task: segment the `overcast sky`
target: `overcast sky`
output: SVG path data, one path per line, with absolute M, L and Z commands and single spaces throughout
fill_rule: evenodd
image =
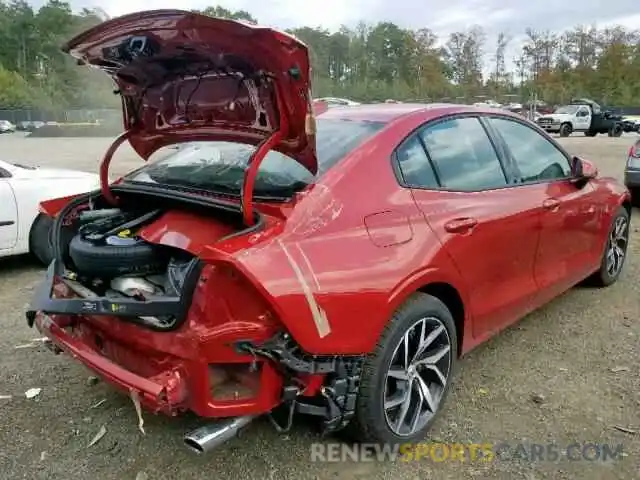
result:
M 451 32 L 463 30 L 474 24 L 480 24 L 487 34 L 487 57 L 491 54 L 497 33 L 501 31 L 509 33 L 514 39 L 507 55 L 509 63 L 522 39 L 521 35 L 527 27 L 542 30 L 563 30 L 578 24 L 597 24 L 601 26 L 620 24 L 630 28 L 640 28 L 640 0 L 575 0 L 571 1 L 553 0 L 388 0 L 321 0 L 317 1 L 285 0 L 213 0 L 209 2 L 198 0 L 107 0 L 69 0 L 73 8 L 100 6 L 112 16 L 148 9 L 161 8 L 176 8 L 177 3 L 183 9 L 200 8 L 211 5 L 220 5 L 230 9 L 243 9 L 249 11 L 260 23 L 285 29 L 300 26 L 321 26 L 334 31 L 341 25 L 354 26 L 360 21 L 371 23 L 382 21 L 390 21 L 406 28 L 428 27 L 443 39 Z M 33 4 L 38 5 L 43 0 L 35 0 Z

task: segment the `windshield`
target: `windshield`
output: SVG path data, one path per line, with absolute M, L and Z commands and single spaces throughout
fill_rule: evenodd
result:
M 249 158 L 257 147 L 238 143 L 216 141 L 183 143 L 176 152 L 156 162 L 144 166 L 125 176 L 124 181 L 132 183 L 158 184 L 239 195 Z M 385 124 L 378 122 L 339 120 L 326 120 L 318 119 L 316 137 L 318 161 L 318 176 L 321 175 L 364 141 L 382 128 Z M 307 169 L 295 160 L 276 151 L 270 151 L 260 166 L 256 178 L 254 190 L 255 197 L 286 197 L 314 182 L 316 178 Z
M 576 113 L 579 107 L 580 106 L 574 105 L 565 105 L 567 106 L 562 106 L 557 108 L 554 112 L 554 113 L 559 114 L 568 114 L 572 115 Z

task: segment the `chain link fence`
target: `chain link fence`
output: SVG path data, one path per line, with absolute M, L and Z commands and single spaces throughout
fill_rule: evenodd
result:
M 102 123 L 121 122 L 121 110 L 117 109 L 84 109 L 55 111 L 16 109 L 0 109 L 0 120 L 7 120 L 15 124 L 22 122 L 31 122 L 35 121 L 50 122 L 81 123 L 94 122 L 98 121 Z

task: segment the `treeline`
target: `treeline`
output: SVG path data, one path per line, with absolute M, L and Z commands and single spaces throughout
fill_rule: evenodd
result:
M 599 29 L 583 25 L 562 33 L 528 29 L 517 59 L 506 58 L 512 38 L 508 33 L 499 34 L 496 44 L 490 44 L 479 26 L 451 34 L 443 45 L 428 27 L 410 31 L 388 21 L 373 25 L 361 24 L 352 29 L 344 27 L 336 32 L 310 27 L 297 28 L 291 32 L 310 46 L 312 58 L 315 95 L 347 97 L 364 101 L 380 101 L 388 99 L 427 101 L 431 100 L 476 101 L 483 96 L 512 101 L 526 101 L 533 94 L 550 103 L 563 103 L 574 97 L 590 97 L 608 105 L 640 106 L 640 34 L 620 27 Z M 74 61 L 60 51 L 60 46 L 73 35 L 108 18 L 104 11 L 95 9 L 73 12 L 69 4 L 58 0 L 51 0 L 37 10 L 22 0 L 6 3 L 0 1 L 0 108 L 101 108 L 118 105 L 110 81 L 98 72 L 76 66 Z M 256 22 L 249 12 L 210 7 L 204 10 L 205 14 Z

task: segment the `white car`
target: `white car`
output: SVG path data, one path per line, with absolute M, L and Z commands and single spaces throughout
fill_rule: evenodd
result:
M 16 126 L 9 121 L 5 120 L 0 120 L 0 133 L 10 133 L 15 131 L 16 130 Z
M 323 102 L 327 103 L 328 107 L 331 108 L 341 106 L 352 106 L 361 105 L 361 103 L 353 101 L 348 99 L 332 97 L 324 97 L 322 98 L 318 98 L 313 101 L 318 102 Z
M 640 133 L 640 116 L 624 116 L 623 119 L 623 126 L 626 132 L 636 132 Z
M 99 175 L 72 170 L 31 167 L 0 161 L 0 257 L 27 253 L 31 253 L 44 264 L 50 263 L 52 256 L 49 238 L 49 231 L 53 220 L 39 213 L 39 204 L 44 200 L 83 193 L 95 190 L 100 187 Z
M 476 107 L 487 108 L 497 108 L 495 109 L 503 108 L 503 105 L 491 100 L 490 101 L 482 102 L 477 102 L 472 105 Z

